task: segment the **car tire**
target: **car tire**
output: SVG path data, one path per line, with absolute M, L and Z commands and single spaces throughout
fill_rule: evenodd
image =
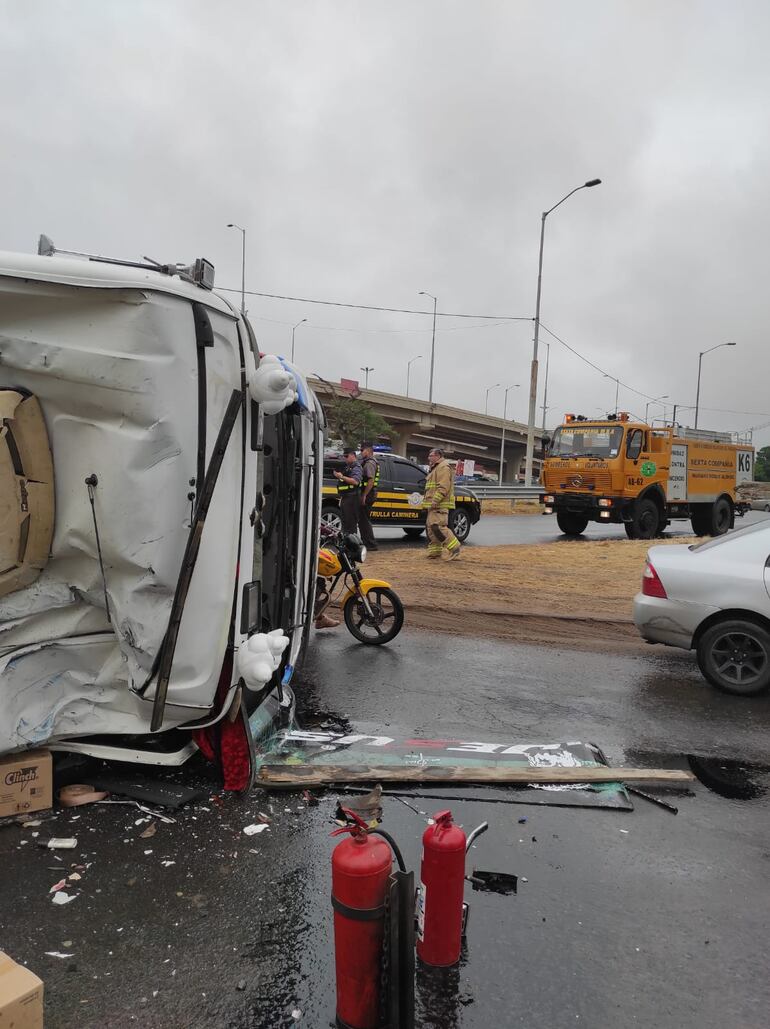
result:
M 763 509 L 765 513 L 770 513 L 770 504 L 766 504 Z
M 588 525 L 588 516 L 567 511 L 559 511 L 556 516 L 558 525 L 563 534 L 570 536 L 577 536 L 582 534 Z
M 422 535 L 424 531 L 424 527 L 417 528 L 415 527 L 410 527 L 403 530 L 406 536 L 410 539 L 418 539 Z
M 449 526 L 452 531 L 460 543 L 464 543 L 467 539 L 470 533 L 471 527 L 471 521 L 468 512 L 462 507 L 457 507 L 449 514 Z
M 723 535 L 729 531 L 732 521 L 732 510 L 731 505 L 728 499 L 724 497 L 720 497 L 713 505 L 710 510 L 709 525 L 709 534 L 715 537 Z
M 697 644 L 696 652 L 699 668 L 708 682 L 720 691 L 739 696 L 752 696 L 767 690 L 770 685 L 770 631 L 762 624 L 745 619 L 732 618 L 724 620 L 710 626 L 701 636 Z
M 650 540 L 656 537 L 659 533 L 662 521 L 661 513 L 656 503 L 651 499 L 645 498 L 635 504 L 631 521 L 625 523 L 626 533 L 629 539 L 644 540 Z
M 327 525 L 336 532 L 342 531 L 342 521 L 339 506 L 332 504 L 327 504 L 322 507 L 321 516 L 321 522 Z

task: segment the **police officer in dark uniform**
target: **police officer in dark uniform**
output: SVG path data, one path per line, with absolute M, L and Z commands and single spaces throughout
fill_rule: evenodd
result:
M 346 465 L 345 472 L 335 471 L 334 474 L 338 481 L 337 489 L 340 502 L 340 511 L 343 529 L 347 533 L 357 533 L 361 507 L 361 491 L 362 469 L 355 452 L 352 448 L 345 448 L 343 455 Z
M 361 506 L 359 514 L 359 528 L 362 541 L 368 550 L 377 550 L 378 547 L 374 538 L 371 520 L 371 510 L 376 499 L 380 476 L 380 469 L 379 464 L 374 456 L 373 444 L 365 440 L 361 445 L 362 469 L 361 492 Z

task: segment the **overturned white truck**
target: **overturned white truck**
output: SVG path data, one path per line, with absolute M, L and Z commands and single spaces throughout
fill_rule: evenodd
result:
M 254 736 L 293 705 L 290 682 L 312 624 L 319 514 L 323 413 L 300 373 L 281 358 L 261 356 L 249 321 L 213 290 L 213 267 L 203 260 L 188 268 L 59 256 L 48 240 L 43 256 L 0 253 L 0 753 L 40 746 L 161 764 L 179 764 L 196 749 L 193 737 L 215 752 L 226 730 L 240 732 L 254 756 Z

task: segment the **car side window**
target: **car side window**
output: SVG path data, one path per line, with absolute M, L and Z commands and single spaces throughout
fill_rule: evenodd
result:
M 394 482 L 398 484 L 415 490 L 424 491 L 426 479 L 425 473 L 417 466 L 405 461 L 395 461 L 393 465 L 393 474 Z
M 641 454 L 643 447 L 644 436 L 642 430 L 636 429 L 629 432 L 626 448 L 626 455 L 629 460 L 638 460 Z

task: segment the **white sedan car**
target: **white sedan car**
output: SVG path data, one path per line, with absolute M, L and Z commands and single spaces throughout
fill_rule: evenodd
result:
M 756 694 L 770 687 L 770 520 L 762 520 L 730 534 L 696 545 L 655 546 L 649 550 L 641 591 L 634 600 L 634 621 L 643 638 L 649 641 L 696 651 L 699 666 L 704 676 L 712 685 L 726 692 L 741 695 Z

